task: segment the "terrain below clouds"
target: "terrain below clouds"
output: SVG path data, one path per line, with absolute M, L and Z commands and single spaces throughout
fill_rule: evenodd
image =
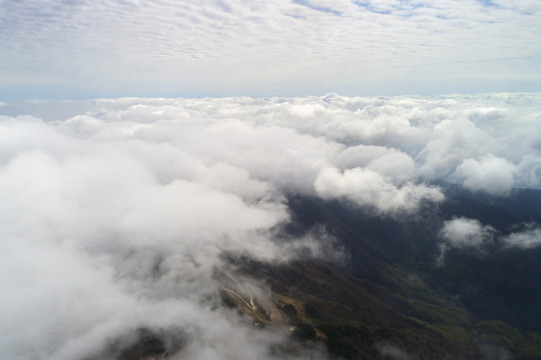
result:
M 469 282 L 457 282 L 464 267 L 481 268 L 495 255 L 510 264 L 524 256 L 537 275 L 540 226 L 537 191 L 516 188 L 541 189 L 541 96 L 537 94 L 499 94 L 429 97 L 343 97 L 331 94 L 321 97 L 292 98 L 110 99 L 2 104 L 0 122 L 0 281 L 9 294 L 1 300 L 0 346 L 11 359 L 140 358 L 155 356 L 206 359 L 298 358 L 420 356 L 421 352 L 483 357 L 483 345 L 528 359 L 526 348 L 539 329 L 525 318 L 538 319 L 530 305 L 539 298 L 538 283 L 524 301 L 504 298 L 508 276 L 489 280 L 471 275 Z M 516 328 L 522 340 L 497 338 L 504 325 Z M 414 338 L 423 335 L 438 343 L 433 349 Z M 461 314 L 458 323 L 446 323 L 454 311 Z M 472 328 L 489 335 L 472 339 Z M 450 350 L 459 343 L 457 354 Z

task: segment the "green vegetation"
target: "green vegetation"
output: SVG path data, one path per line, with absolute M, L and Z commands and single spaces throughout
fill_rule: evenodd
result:
M 245 265 L 245 271 L 266 279 L 271 286 L 274 293 L 282 299 L 277 306 L 295 329 L 293 335 L 298 341 L 323 341 L 331 353 L 346 359 L 379 359 L 376 343 L 391 343 L 412 354 L 423 354 L 420 358 L 485 359 L 479 344 L 495 344 L 509 350 L 518 359 L 528 359 L 541 358 L 541 335 L 521 331 L 501 321 L 481 321 L 475 324 L 471 320 L 473 315 L 463 307 L 433 290 L 422 281 L 416 281 L 415 289 L 403 293 L 389 282 L 387 286 L 351 276 L 346 272 L 320 262 L 302 261 L 279 267 L 263 264 Z M 404 277 L 404 270 L 386 265 L 388 274 Z
M 496 343 L 503 344 L 513 352 L 517 357 L 527 359 L 537 359 L 541 358 L 541 335 L 529 332 L 521 332 L 515 328 L 501 321 L 495 320 L 489 321 L 482 321 L 476 324 L 476 327 L 481 335 L 480 338 L 487 343 Z
M 418 217 L 403 216 L 399 219 L 375 217 L 337 202 L 326 202 L 321 199 L 293 196 L 288 199 L 296 220 L 288 230 L 296 236 L 306 233 L 314 226 L 322 226 L 337 239 L 348 255 L 347 262 L 338 264 L 304 260 L 278 266 L 240 261 L 236 264 L 249 274 L 268 282 L 274 295 L 285 301 L 278 306 L 286 323 L 297 326 L 298 340 L 325 342 L 330 352 L 346 359 L 380 359 L 376 344 L 391 344 L 419 359 L 487 359 L 489 349 L 499 349 L 504 353 L 509 352 L 516 360 L 541 358 L 541 314 L 535 306 L 541 303 L 541 248 L 527 251 L 489 248 L 484 253 L 455 250 L 447 252 L 444 266 L 435 265 L 435 259 L 439 252 L 437 238 L 443 221 L 459 215 L 474 218 L 503 232 L 511 225 L 521 222 L 541 221 L 541 192 L 525 192 L 503 199 L 467 193 L 449 185 L 446 191 L 447 201 L 436 209 L 428 209 Z

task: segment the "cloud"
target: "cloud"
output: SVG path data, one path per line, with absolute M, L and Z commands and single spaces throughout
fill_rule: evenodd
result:
M 478 345 L 480 350 L 482 354 L 485 359 L 505 360 L 509 360 L 513 358 L 512 353 L 505 346 L 500 344 L 487 343 L 483 343 Z
M 526 249 L 536 247 L 541 245 L 541 228 L 536 223 L 528 224 L 515 224 L 512 228 L 520 228 L 520 231 L 515 231 L 505 235 L 495 229 L 489 225 L 483 225 L 478 220 L 461 217 L 444 222 L 440 235 L 448 246 L 456 248 L 478 248 L 488 244 L 497 243 L 501 244 L 505 247 L 513 247 Z
M 422 151 L 417 155 L 424 161 L 421 169 L 429 175 L 435 173 L 443 173 L 448 176 L 450 170 L 455 168 L 459 163 L 473 154 L 478 155 L 485 154 L 490 149 L 491 137 L 471 120 L 454 113 L 452 111 L 440 109 L 441 115 L 455 118 L 453 119 L 445 119 L 436 123 L 433 128 L 432 136 Z
M 508 235 L 503 237 L 502 240 L 505 245 L 509 247 L 515 247 L 525 249 L 533 248 L 541 246 L 541 229 L 538 225 L 532 224 L 528 224 L 525 230 L 517 232 L 513 232 Z
M 479 161 L 472 159 L 465 159 L 457 168 L 453 176 L 461 180 L 465 188 L 472 190 L 483 190 L 490 194 L 505 194 L 509 192 L 514 184 L 514 175 L 517 170 L 516 166 L 505 159 L 498 158 L 490 154 L 482 157 Z
M 355 168 L 346 170 L 342 173 L 336 168 L 329 168 L 322 171 L 316 180 L 315 185 L 318 195 L 326 199 L 339 198 L 347 199 L 357 205 L 371 208 L 378 213 L 387 214 L 410 213 L 416 211 L 423 200 L 435 202 L 442 201 L 444 197 L 439 189 L 422 185 L 417 185 L 409 183 L 397 188 L 389 179 L 376 172 L 359 168 Z
M 267 358 L 269 346 L 281 343 L 287 335 L 271 331 L 254 334 L 252 327 L 219 305 L 216 286 L 212 280 L 215 269 L 223 264 L 222 254 L 242 255 L 265 261 L 284 261 L 308 250 L 311 256 L 322 256 L 333 248 L 332 239 L 324 234 L 316 232 L 299 239 L 291 238 L 285 247 L 273 240 L 273 230 L 289 218 L 283 197 L 269 181 L 258 180 L 244 169 L 218 161 L 208 162 L 206 156 L 195 157 L 151 134 L 135 140 L 130 121 L 121 130 L 116 121 L 97 135 L 96 129 L 109 123 L 84 117 L 68 126 L 75 126 L 73 134 L 64 125 L 50 125 L 33 118 L 8 119 L 0 124 L 0 135 L 11 141 L 2 142 L 3 158 L 0 174 L 1 255 L 2 287 L 9 290 L 9 296 L 2 299 L 2 333 L 12 333 L 0 340 L 5 356 L 16 360 L 34 357 L 57 359 L 84 358 L 105 347 L 109 341 L 141 326 L 172 331 L 179 326 L 187 335 L 183 356 L 202 359 L 219 354 L 233 358 Z
M 381 342 L 376 344 L 376 348 L 383 359 L 400 360 L 413 360 L 418 358 L 410 354 L 398 346 L 392 343 L 388 342 Z
M 449 249 L 464 249 L 473 250 L 478 253 L 482 253 L 487 245 L 494 244 L 494 240 L 498 233 L 496 229 L 489 225 L 482 225 L 481 222 L 475 219 L 461 217 L 450 220 L 444 222 L 439 234 L 442 241 L 439 245 L 439 254 L 436 260 L 436 264 L 442 266 L 445 262 L 445 255 Z
M 410 3 L 395 1 L 293 1 L 283 0 L 253 4 L 242 1 L 125 1 L 117 3 L 96 3 L 92 1 L 68 1 L 54 0 L 38 3 L 7 0 L 0 3 L 0 56 L 3 65 L 0 75 L 3 80 L 2 95 L 11 97 L 38 96 L 42 97 L 97 96 L 136 94 L 140 96 L 163 96 L 169 94 L 192 96 L 251 94 L 257 95 L 322 93 L 332 91 L 367 94 L 382 93 L 422 93 L 489 90 L 497 87 L 523 89 L 525 81 L 533 90 L 539 82 L 538 55 L 535 51 L 538 47 L 539 6 L 533 1 L 508 3 L 492 2 L 495 6 L 484 6 L 482 2 L 447 2 L 421 1 Z
M 445 222 L 440 232 L 440 235 L 449 246 L 457 248 L 475 248 L 486 244 L 492 241 L 496 232 L 494 228 L 488 225 L 482 225 L 478 220 L 461 217 Z
M 541 188 L 536 169 L 541 160 L 538 150 L 539 96 L 534 94 L 504 94 L 440 97 L 343 97 L 331 94 L 321 97 L 291 98 L 256 98 L 150 99 L 128 98 L 87 101 L 36 102 L 5 106 L 6 111 L 32 115 L 0 117 L 0 280 L 8 295 L 0 299 L 1 348 L 9 359 L 36 357 L 66 359 L 96 356 L 114 340 L 134 333 L 140 327 L 177 334 L 184 340 L 181 356 L 198 359 L 226 353 L 233 358 L 272 358 L 268 350 L 288 339 L 280 330 L 258 332 L 239 315 L 219 305 L 218 287 L 212 277 L 225 266 L 227 255 L 280 263 L 296 258 L 321 257 L 329 261 L 348 261 L 336 240 L 317 227 L 301 238 L 284 236 L 282 229 L 290 218 L 287 195 L 298 194 L 348 202 L 375 215 L 394 216 L 413 213 L 426 202 L 437 203 L 444 200 L 441 190 L 429 184 L 431 180 L 458 181 L 469 187 L 500 192 L 522 183 Z M 470 219 L 458 218 L 445 223 L 440 234 L 447 247 L 480 247 L 494 237 L 504 243 L 491 227 Z M 509 236 L 505 243 L 532 246 L 537 229 Z M 507 181 L 503 173 L 512 175 Z
M 399 182 L 403 182 L 414 178 L 416 174 L 415 163 L 413 159 L 408 155 L 395 149 L 391 149 L 381 146 L 375 146 L 359 145 L 346 148 L 338 157 L 338 163 L 341 168 L 348 168 L 363 167 L 367 169 L 389 177 Z
M 493 227 L 489 225 L 483 225 L 479 220 L 461 217 L 444 222 L 439 234 L 442 241 L 440 244 L 440 253 L 437 259 L 438 264 L 443 265 L 446 251 L 452 248 L 457 249 L 467 249 L 481 251 L 487 246 L 496 245 L 501 249 L 515 248 L 526 249 L 535 248 L 541 246 L 541 227 L 537 224 L 533 223 L 529 224 L 515 224 L 512 228 L 520 230 L 505 234 L 498 231 Z

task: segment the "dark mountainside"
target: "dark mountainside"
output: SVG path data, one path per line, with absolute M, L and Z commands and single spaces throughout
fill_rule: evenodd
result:
M 216 274 L 216 280 L 223 290 L 221 294 L 224 304 L 240 311 L 253 320 L 256 327 L 290 326 L 291 344 L 277 351 L 296 353 L 301 348 L 324 344 L 330 354 L 338 358 L 353 359 L 540 359 L 541 353 L 541 248 L 522 249 L 506 247 L 496 241 L 482 248 L 451 249 L 445 255 L 444 264 L 438 264 L 441 240 L 439 233 L 443 222 L 457 217 L 472 218 L 491 226 L 504 235 L 512 231 L 517 223 L 541 223 L 541 190 L 516 190 L 507 197 L 497 197 L 466 191 L 454 185 L 440 184 L 446 194 L 446 201 L 437 206 L 427 204 L 417 215 L 395 218 L 370 215 L 364 210 L 336 201 L 293 195 L 288 198 L 294 221 L 284 230 L 287 235 L 303 235 L 318 225 L 334 236 L 348 258 L 344 261 L 299 260 L 286 265 L 269 265 L 242 258 L 231 258 L 231 270 Z M 121 359 L 139 359 L 168 354 L 166 341 L 156 333 L 140 331 L 140 340 L 126 349 L 116 351 Z M 235 279 L 241 275 L 265 281 L 271 288 L 271 297 L 266 299 L 253 297 L 248 288 Z M 175 340 L 176 348 L 181 347 L 181 340 Z

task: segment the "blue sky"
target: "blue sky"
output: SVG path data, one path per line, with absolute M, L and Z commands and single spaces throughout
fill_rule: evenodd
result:
M 288 0 L 266 1 L 220 0 L 193 1 L 151 0 L 96 1 L 76 0 L 19 1 L 3 0 L 0 4 L 0 99 L 5 102 L 28 99 L 67 99 L 132 96 L 159 97 L 191 97 L 240 95 L 263 96 L 293 96 L 314 95 L 336 92 L 346 95 L 375 95 L 465 93 L 507 91 L 541 91 L 541 3 L 537 0 L 504 1 L 394 0 Z

